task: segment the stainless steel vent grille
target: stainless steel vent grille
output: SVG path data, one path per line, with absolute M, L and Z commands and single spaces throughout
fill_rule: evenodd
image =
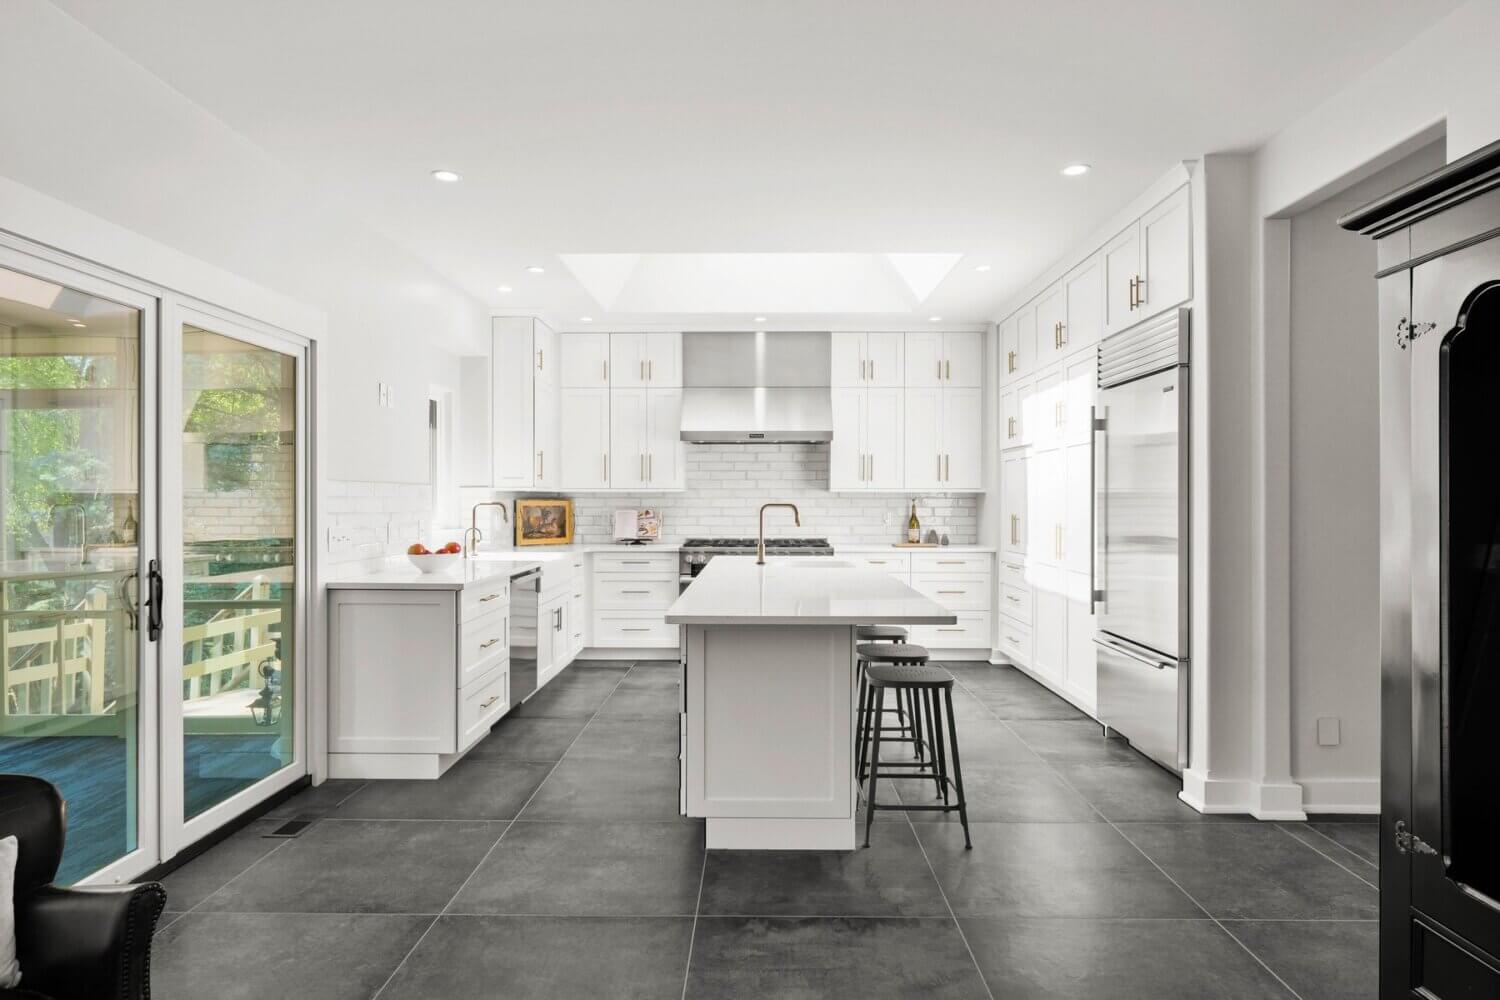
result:
M 1189 308 L 1179 308 L 1102 341 L 1098 354 L 1098 384 L 1101 389 L 1117 385 L 1160 371 L 1188 363 L 1189 349 L 1190 312 Z

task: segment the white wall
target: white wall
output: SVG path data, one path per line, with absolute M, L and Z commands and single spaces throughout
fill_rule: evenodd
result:
M 1336 217 L 1443 165 L 1444 149 L 1439 141 L 1291 218 L 1290 293 L 1290 626 L 1292 777 L 1303 785 L 1308 809 L 1347 804 L 1351 796 L 1372 798 L 1373 787 L 1360 793 L 1350 783 L 1379 783 L 1379 442 L 1378 349 L 1388 342 L 1378 336 L 1374 241 L 1338 228 Z M 1341 745 L 1318 747 L 1315 721 L 1324 716 L 1341 718 Z
M 7 81 L 0 94 L 0 176 L 308 305 L 326 315 L 328 471 L 334 478 L 415 483 L 426 479 L 426 391 L 430 382 L 458 387 L 457 354 L 482 349 L 488 327 L 487 310 L 387 239 L 314 197 L 301 181 L 262 151 L 51 5 L 39 0 L 8 0 L 0 9 L 0 59 Z M 136 260 L 104 259 L 101 263 L 166 285 L 173 280 Z M 394 386 L 394 408 L 378 407 L 376 384 L 382 380 Z M 200 288 L 173 286 L 188 294 L 204 294 Z M 19 235 L 45 240 L 50 235 L 23 231 Z M 60 245 L 65 252 L 88 252 L 88 248 Z M 16 222 L 0 216 L 0 229 Z

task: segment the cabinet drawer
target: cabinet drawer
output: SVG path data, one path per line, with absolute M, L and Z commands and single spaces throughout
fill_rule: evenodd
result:
M 847 555 L 839 554 L 839 558 L 846 559 L 861 567 L 882 571 L 900 578 L 905 578 L 909 575 L 911 563 L 909 553 L 851 553 Z
M 1029 588 L 1029 583 L 1025 563 L 1019 560 L 1002 557 L 998 563 L 999 582 L 1003 586 L 1011 586 Z
M 467 748 L 484 736 L 494 724 L 509 708 L 508 702 L 509 664 L 501 664 L 460 690 L 458 710 L 458 746 L 460 751 Z
M 1032 660 L 1031 648 L 1032 636 L 1030 626 L 1006 615 L 1001 615 L 998 620 L 996 643 L 999 649 L 1008 656 L 1029 666 Z
M 913 573 L 932 574 L 946 574 L 955 573 L 962 574 L 989 573 L 992 565 L 992 556 L 988 553 L 951 553 L 919 552 L 911 555 Z
M 459 687 L 467 684 L 500 661 L 508 657 L 509 647 L 508 625 L 509 621 L 508 609 L 502 608 L 496 611 L 463 623 L 460 628 L 459 650 L 460 654 Z
M 610 615 L 601 613 L 594 616 L 593 646 L 602 648 L 623 647 L 675 648 L 678 644 L 678 626 L 666 624 L 662 615 L 648 616 Z
M 675 575 L 669 580 L 641 579 L 628 579 L 612 575 L 595 580 L 593 596 L 593 607 L 602 610 L 664 610 L 676 600 L 680 590 L 680 585 Z
M 506 607 L 509 599 L 509 581 L 502 578 L 468 586 L 462 591 L 460 620 L 464 622 Z
M 933 625 L 915 626 L 910 629 L 911 641 L 932 649 L 953 648 L 990 648 L 990 616 L 988 612 L 957 612 L 957 623 L 950 625 Z
M 669 579 L 676 581 L 678 574 L 678 558 L 676 553 L 601 552 L 593 555 L 595 574 L 622 574 L 634 579 Z
M 989 610 L 991 583 L 987 574 L 962 577 L 912 573 L 911 586 L 949 610 L 984 611 Z
M 1032 619 L 1032 595 L 1029 587 L 1021 587 L 1006 583 L 1001 586 L 1001 595 L 1000 605 L 1002 613 L 1010 616 L 1022 622 L 1029 623 Z

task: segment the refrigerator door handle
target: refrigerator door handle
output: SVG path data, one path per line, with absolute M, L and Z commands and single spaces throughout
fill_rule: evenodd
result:
M 1096 643 L 1107 648 L 1113 652 L 1154 668 L 1163 670 L 1171 666 L 1176 666 L 1173 662 L 1158 656 L 1148 656 L 1133 649 L 1123 643 L 1116 641 L 1104 634 L 1099 634 L 1094 637 Z
M 1089 417 L 1090 439 L 1090 494 L 1092 502 L 1090 513 L 1089 556 L 1089 594 L 1090 616 L 1096 615 L 1096 605 L 1101 599 L 1101 593 L 1098 589 L 1097 576 L 1097 529 L 1100 512 L 1103 503 L 1098 487 L 1097 463 L 1098 459 L 1097 442 L 1099 434 L 1104 431 L 1104 421 L 1098 418 L 1098 405 L 1091 405 Z

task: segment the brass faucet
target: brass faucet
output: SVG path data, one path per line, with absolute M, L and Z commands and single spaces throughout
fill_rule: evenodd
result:
M 469 558 L 476 552 L 478 542 L 484 537 L 481 531 L 477 526 L 477 511 L 483 507 L 497 507 L 501 512 L 503 521 L 509 521 L 508 507 L 504 502 L 494 501 L 485 501 L 474 505 L 471 512 L 471 525 L 464 533 L 464 558 Z
M 769 508 L 787 508 L 793 512 L 796 526 L 800 528 L 800 513 L 795 504 L 782 502 L 774 502 L 761 505 L 759 516 L 759 532 L 757 548 L 757 565 L 765 565 L 765 550 L 764 517 L 765 511 Z

